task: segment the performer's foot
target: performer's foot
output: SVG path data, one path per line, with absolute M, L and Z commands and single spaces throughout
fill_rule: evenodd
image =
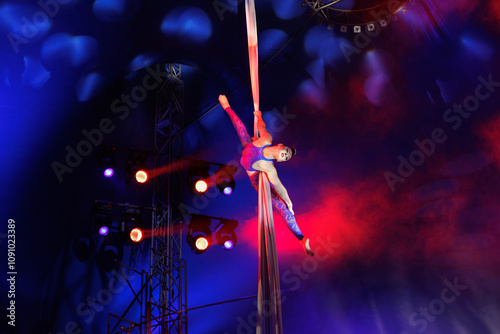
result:
M 314 256 L 314 252 L 311 250 L 310 245 L 310 239 L 308 238 L 303 238 L 300 242 L 302 245 L 306 254 L 310 256 Z

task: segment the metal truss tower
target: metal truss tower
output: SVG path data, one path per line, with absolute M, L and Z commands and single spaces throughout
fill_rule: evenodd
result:
M 156 103 L 154 170 L 158 173 L 154 179 L 153 198 L 152 206 L 156 209 L 153 215 L 151 249 L 151 264 L 150 268 L 148 293 L 146 305 L 149 333 L 176 334 L 187 334 L 187 317 L 186 264 L 182 257 L 182 215 L 179 208 L 182 200 L 182 182 L 183 178 L 182 167 L 182 135 L 180 130 L 183 125 L 183 109 L 184 85 L 181 75 L 181 64 L 166 64 L 167 79 L 157 94 Z
M 108 334 L 126 333 L 163 334 L 187 334 L 187 305 L 186 262 L 182 258 L 182 215 L 181 210 L 183 170 L 182 165 L 182 142 L 181 131 L 183 124 L 183 100 L 184 86 L 181 76 L 181 67 L 177 64 L 168 64 L 164 67 L 167 78 L 158 91 L 156 98 L 154 158 L 154 169 L 152 208 L 152 224 L 150 244 L 150 272 L 139 271 L 121 263 L 119 268 L 134 297 L 122 315 L 108 314 Z M 141 283 L 139 289 L 131 285 L 122 267 L 127 268 L 139 276 Z

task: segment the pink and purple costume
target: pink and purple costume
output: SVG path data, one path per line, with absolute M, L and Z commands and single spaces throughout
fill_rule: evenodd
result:
M 240 161 L 240 164 L 248 171 L 258 171 L 252 168 L 252 166 L 255 162 L 260 160 L 273 161 L 273 159 L 269 159 L 265 158 L 262 152 L 265 147 L 272 146 L 270 145 L 266 145 L 262 147 L 256 147 L 253 143 L 249 143 L 251 144 L 246 145 L 242 153 L 242 157 Z
M 256 147 L 253 143 L 244 125 L 238 117 L 230 107 L 225 109 L 225 110 L 229 116 L 237 132 L 243 147 L 242 157 L 240 161 L 241 164 L 247 171 L 254 172 L 258 171 L 252 168 L 252 166 L 255 162 L 261 160 L 272 161 L 272 159 L 266 159 L 263 155 L 262 150 L 269 145 L 262 147 Z M 298 240 L 302 240 L 304 237 L 296 221 L 294 216 L 281 198 L 277 193 L 273 185 L 270 183 L 271 189 L 273 207 L 277 210 L 288 227 Z M 254 173 L 249 176 L 250 180 L 255 189 L 258 191 L 258 173 Z

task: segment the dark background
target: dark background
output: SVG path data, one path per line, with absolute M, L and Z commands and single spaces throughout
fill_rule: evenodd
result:
M 499 41 L 500 5 L 494 1 L 446 1 L 418 0 L 396 14 L 397 19 L 364 40 L 350 30 L 346 33 L 310 18 L 311 9 L 291 0 L 256 1 L 259 44 L 261 110 L 276 143 L 283 142 L 297 148 L 299 154 L 288 163 L 276 164 L 278 172 L 291 197 L 299 224 L 318 256 L 309 259 L 279 217 L 275 217 L 282 290 L 286 288 L 283 304 L 284 333 L 499 333 L 499 216 L 500 119 L 498 115 L 500 96 Z M 93 234 L 93 253 L 82 263 L 72 250 L 76 239 L 88 230 L 93 199 L 147 206 L 151 204 L 151 184 L 140 187 L 126 184 L 123 171 L 119 167 L 114 178 L 106 181 L 98 170 L 95 148 L 59 180 L 53 169 L 54 162 L 65 164 L 68 147 L 74 149 L 103 118 L 111 120 L 114 130 L 103 136 L 102 143 L 132 149 L 153 150 L 156 91 L 152 90 L 124 115 L 122 94 L 130 94 L 158 64 L 181 63 L 184 83 L 184 156 L 221 163 L 239 160 L 237 135 L 216 98 L 223 93 L 252 133 L 252 105 L 243 3 L 201 1 L 75 0 L 41 3 L 26 0 L 0 2 L 0 106 L 2 196 L 1 201 L 1 257 L 7 259 L 7 219 L 15 219 L 16 251 L 16 327 L 7 326 L 6 307 L 2 307 L 2 327 L 9 333 L 106 333 L 108 313 L 120 314 L 133 297 L 127 285 L 116 278 L 117 268 L 107 272 L 98 264 L 104 239 Z M 233 196 L 215 195 L 196 202 L 187 195 L 183 201 L 203 214 L 239 220 L 237 245 L 230 253 L 214 246 L 202 255 L 195 255 L 183 244 L 188 268 L 188 307 L 192 307 L 257 294 L 257 196 L 243 172 L 238 174 Z M 189 333 L 252 333 L 254 298 L 243 301 L 189 312 Z M 147 242 L 137 247 L 124 246 L 123 262 L 139 270 L 150 268 Z M 3 306 L 8 304 L 7 260 L 1 282 Z M 373 1 L 345 1 L 339 5 L 348 8 L 385 2 Z M 127 152 L 119 151 L 116 157 L 118 167 L 125 162 Z M 139 284 L 139 276 L 128 272 L 133 286 Z M 454 112 L 464 102 L 472 112 Z M 408 167 L 408 160 L 419 166 Z

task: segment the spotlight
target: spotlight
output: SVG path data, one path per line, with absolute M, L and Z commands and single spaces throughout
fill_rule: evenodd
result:
M 370 31 L 374 31 L 375 29 L 375 25 L 372 23 L 367 25 L 367 30 Z
M 106 178 L 108 178 L 114 175 L 114 169 L 110 167 L 104 170 L 104 173 L 103 173 Z
M 202 161 L 192 161 L 188 170 L 187 177 L 187 185 L 190 192 L 196 195 L 200 195 L 207 191 L 210 186 L 210 176 L 208 172 L 210 168 L 210 164 L 206 162 Z
M 237 172 L 237 167 L 230 165 L 224 165 L 215 173 L 216 177 L 215 176 L 215 181 L 216 185 L 220 192 L 227 196 L 232 194 L 235 187 L 235 181 L 233 175 Z
M 235 243 L 231 240 L 226 240 L 223 244 L 223 248 L 227 250 L 232 250 L 230 249 L 234 248 Z
M 125 170 L 127 178 L 127 183 L 138 183 L 142 184 L 146 182 L 149 178 L 148 171 L 148 167 L 146 163 L 147 157 L 148 159 L 148 154 L 144 152 L 136 151 L 132 151 L 127 159 L 125 166 Z
M 200 236 L 201 237 L 196 238 L 195 242 L 195 246 L 198 251 L 204 251 L 208 248 L 209 244 L 208 239 L 204 237 Z
M 143 238 L 143 233 L 141 229 L 139 228 L 133 228 L 130 233 L 130 239 L 134 242 L 140 242 Z
M 208 185 L 207 181 L 200 179 L 201 180 L 197 180 L 194 187 L 197 192 L 200 193 L 204 193 L 208 189 Z
M 341 25 L 340 31 L 344 33 L 348 32 L 347 31 L 347 26 L 343 25 L 342 27 Z
M 96 200 L 94 206 L 92 210 L 91 219 L 91 225 L 95 231 L 96 231 L 102 236 L 106 236 L 109 232 L 112 225 L 112 221 L 110 215 L 112 209 L 112 205 L 108 203 L 102 202 Z
M 234 230 L 235 230 L 239 223 L 235 220 L 222 220 L 220 224 L 217 228 L 216 236 L 218 244 L 222 246 L 223 249 L 228 250 L 233 249 L 236 244 L 237 240 L 236 234 Z
M 224 195 L 228 196 L 232 194 L 233 190 L 233 188 L 229 186 L 225 186 L 227 187 L 224 187 L 223 191 L 222 191 Z
M 386 27 L 388 24 L 388 22 L 384 19 L 380 21 L 381 28 L 382 27 Z
M 128 242 L 132 241 L 137 243 L 143 240 L 143 236 L 144 234 L 141 228 L 143 224 L 141 219 L 142 211 L 140 208 L 135 208 L 126 207 L 123 212 L 121 216 L 118 229 L 119 233 L 120 240 L 123 242 Z
M 188 226 L 188 231 L 186 239 L 187 242 L 193 252 L 198 255 L 204 253 L 209 247 L 212 241 L 211 228 L 210 230 L 211 221 L 208 217 L 200 215 L 193 215 L 191 220 Z
M 116 152 L 116 148 L 111 146 L 100 146 L 98 149 L 97 155 L 99 163 L 99 167 L 100 171 L 103 171 L 103 175 L 107 178 L 111 178 L 114 174 L 115 164 L 114 157 Z
M 111 227 L 111 220 L 107 220 L 109 221 L 103 222 L 97 225 L 97 228 L 99 235 L 104 236 L 108 235 L 109 232 Z
M 144 183 L 146 182 L 148 178 L 148 173 L 143 169 L 139 169 L 135 174 L 135 178 L 138 183 Z
M 361 33 L 361 26 L 354 26 L 354 32 L 357 33 Z
M 102 236 L 106 236 L 109 232 L 109 227 L 107 226 L 101 226 L 99 229 L 98 233 Z

